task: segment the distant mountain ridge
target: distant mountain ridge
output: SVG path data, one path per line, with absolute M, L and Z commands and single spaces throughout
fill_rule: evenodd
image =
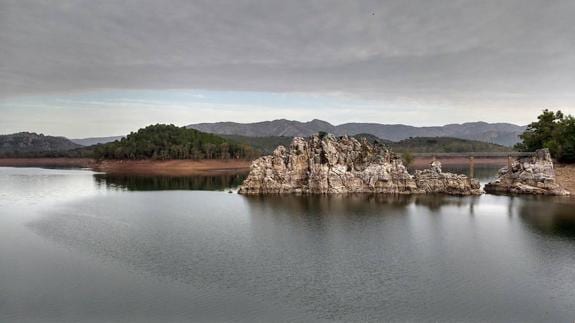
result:
M 460 124 L 450 124 L 443 126 L 417 127 L 400 124 L 358 123 L 347 123 L 339 125 L 333 125 L 325 121 L 316 119 L 308 122 L 304 122 L 282 119 L 277 120 L 249 123 L 221 122 L 192 124 L 187 127 L 205 132 L 223 135 L 236 135 L 252 137 L 284 136 L 288 137 L 299 136 L 310 136 L 320 131 L 331 133 L 336 135 L 368 133 L 383 139 L 394 141 L 398 141 L 412 137 L 448 137 L 481 141 L 507 146 L 511 146 L 520 141 L 519 136 L 527 127 L 508 123 L 471 122 Z
M 48 136 L 31 132 L 21 132 L 19 133 L 4 135 L 0 135 L 0 155 L 7 156 L 15 154 L 21 154 L 43 152 L 61 152 L 83 147 L 75 143 L 64 137 Z
M 79 145 L 84 146 L 90 146 L 98 144 L 103 144 L 111 142 L 118 140 L 120 140 L 126 136 L 110 136 L 108 137 L 93 137 L 89 138 L 73 139 L 69 139 L 73 142 Z

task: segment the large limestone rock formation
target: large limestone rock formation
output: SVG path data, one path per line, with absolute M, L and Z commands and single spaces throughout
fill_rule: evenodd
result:
M 442 173 L 440 167 L 428 172 L 422 172 L 415 176 L 410 175 L 400 158 L 380 144 L 371 144 L 364 140 L 360 141 L 346 136 L 337 138 L 330 134 L 322 136 L 316 135 L 307 139 L 296 137 L 288 149 L 282 146 L 277 147 L 272 155 L 259 158 L 252 163 L 250 173 L 240 188 L 239 193 L 246 194 L 290 193 L 357 193 L 361 192 L 406 194 L 411 193 L 428 193 L 437 192 L 462 195 L 479 194 L 479 183 L 464 176 Z
M 429 169 L 415 171 L 415 178 L 417 187 L 427 192 L 440 193 L 456 195 L 476 195 L 481 194 L 480 182 L 476 179 L 469 178 L 464 175 L 442 172 L 441 167 L 441 163 L 438 161 L 433 161 Z
M 556 181 L 552 160 L 550 155 L 548 149 L 541 149 L 536 151 L 534 156 L 523 158 L 513 162 L 510 169 L 506 167 L 501 168 L 498 173 L 498 179 L 485 185 L 485 191 L 489 193 L 502 194 L 529 194 L 552 195 L 569 195 L 570 193 L 559 185 Z

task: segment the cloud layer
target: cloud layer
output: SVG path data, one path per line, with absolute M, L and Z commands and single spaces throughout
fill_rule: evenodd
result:
M 288 91 L 335 91 L 370 94 L 441 95 L 473 92 L 534 95 L 539 92 L 565 94 L 575 86 L 575 25 L 571 22 L 575 14 L 575 2 L 522 0 L 510 1 L 333 1 L 193 1 L 179 0 L 75 1 L 1 0 L 0 27 L 0 90 L 2 95 L 109 88 L 195 88 L 225 90 Z
M 113 89 L 192 89 L 224 91 L 284 92 L 314 93 L 352 97 L 382 105 L 399 101 L 429 108 L 441 106 L 451 109 L 445 114 L 447 123 L 453 121 L 447 117 L 457 112 L 474 118 L 478 109 L 501 111 L 506 117 L 527 109 L 531 115 L 543 107 L 560 107 L 569 112 L 575 105 L 575 2 L 570 0 L 485 0 L 358 1 L 338 0 L 297 1 L 211 0 L 119 0 L 0 0 L 0 99 L 7 105 L 15 97 L 51 94 L 63 95 Z M 523 118 L 507 121 L 523 123 Z

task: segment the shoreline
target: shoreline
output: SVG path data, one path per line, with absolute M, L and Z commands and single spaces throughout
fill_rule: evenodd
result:
M 145 175 L 174 176 L 200 175 L 210 173 L 235 173 L 243 171 L 248 171 L 251 161 L 247 160 L 168 160 L 164 161 L 160 160 L 109 160 L 97 161 L 93 159 L 85 158 L 0 158 L 0 167 L 34 167 L 57 168 L 83 168 L 98 172 L 103 172 L 109 174 Z
M 99 161 L 89 158 L 42 157 L 40 158 L 0 158 L 0 167 L 40 167 L 57 168 L 61 167 L 66 168 L 87 168 L 96 171 L 110 173 L 145 174 L 148 175 L 171 175 L 175 176 L 208 172 L 248 171 L 252 160 L 149 160 L 105 160 Z M 507 158 L 476 158 L 474 161 L 475 165 L 498 165 L 505 166 L 507 163 Z M 442 157 L 436 159 L 444 165 L 465 165 L 469 164 L 469 159 L 464 157 Z M 432 160 L 432 157 L 415 157 L 410 166 L 417 167 L 428 167 Z

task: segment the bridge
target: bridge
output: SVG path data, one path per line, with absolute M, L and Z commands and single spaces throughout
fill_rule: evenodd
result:
M 431 157 L 442 158 L 440 157 L 451 158 L 463 157 L 470 158 L 468 157 L 483 158 L 496 158 L 513 157 L 517 158 L 522 157 L 529 157 L 534 155 L 534 152 L 521 152 L 512 151 L 508 152 L 468 152 L 438 153 L 412 153 L 412 156 L 417 157 Z
M 530 157 L 535 155 L 535 152 L 520 152 L 513 151 L 509 152 L 475 152 L 453 153 L 413 153 L 412 156 L 417 157 L 431 157 L 433 161 L 440 158 L 468 158 L 469 162 L 469 177 L 473 178 L 475 171 L 475 158 L 507 158 L 507 169 L 511 170 L 513 160 L 522 157 Z

